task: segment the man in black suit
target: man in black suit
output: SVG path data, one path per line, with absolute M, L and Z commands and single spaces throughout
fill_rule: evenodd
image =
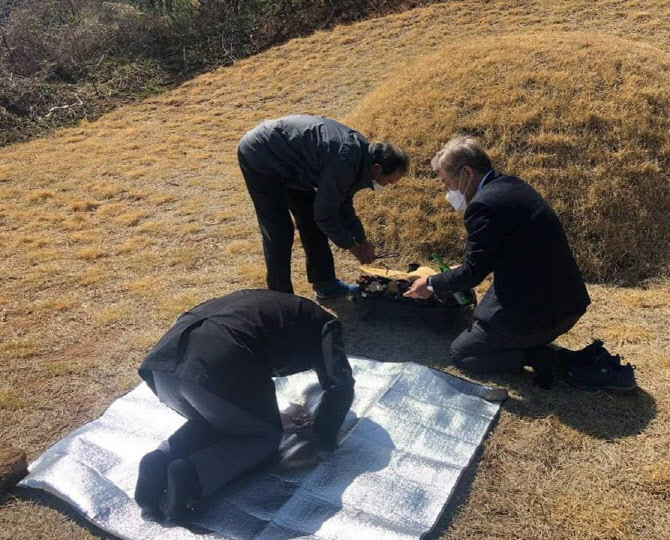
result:
M 312 421 L 302 422 L 302 433 L 323 449 L 334 449 L 337 433 L 352 403 L 354 382 L 342 341 L 340 322 L 332 315 L 305 298 L 268 290 L 242 290 L 204 303 L 183 314 L 148 354 L 138 372 L 161 402 L 186 417 L 188 421 L 155 450 L 144 456 L 140 463 L 135 499 L 142 508 L 158 518 L 162 514 L 171 519 L 179 519 L 190 505 L 215 491 L 277 450 L 282 436 L 282 426 L 272 378 L 314 369 L 324 392 Z
M 538 384 L 551 385 L 555 366 L 564 366 L 577 386 L 624 390 L 635 386 L 631 368 L 617 366 L 617 358 L 602 354 L 602 343 L 597 342 L 581 351 L 575 352 L 549 345 L 554 339 L 570 330 L 585 312 L 590 299 L 559 219 L 544 199 L 529 185 L 520 179 L 494 171 L 490 159 L 478 141 L 472 137 L 456 135 L 433 157 L 432 164 L 448 190 L 447 201 L 458 211 L 463 211 L 467 235 L 465 261 L 457 268 L 432 277 L 416 280 L 406 296 L 426 299 L 434 293 L 439 296 L 476 287 L 490 272 L 494 273 L 494 281 L 474 312 L 475 322 L 455 339 L 451 347 L 451 356 L 455 364 L 467 370 L 483 372 L 521 372 L 524 366 L 531 366 L 538 375 Z M 596 373 L 581 369 L 588 359 L 601 355 L 604 368 Z

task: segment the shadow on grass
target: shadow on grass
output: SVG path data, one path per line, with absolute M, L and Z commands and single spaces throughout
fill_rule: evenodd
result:
M 341 299 L 324 305 L 336 313 L 343 325 L 346 350 L 349 355 L 368 357 L 376 360 L 397 362 L 412 361 L 432 367 L 445 366 L 449 361 L 449 348 L 453 339 L 471 323 L 467 317 L 459 317 L 448 323 L 441 321 L 432 321 L 429 316 L 419 320 L 415 318 L 407 319 L 385 317 L 382 313 L 365 315 L 360 306 L 349 300 Z
M 451 364 L 449 350 L 452 340 L 473 321 L 468 315 L 439 328 L 427 321 L 386 320 L 382 317 L 362 319 L 357 306 L 353 302 L 340 301 L 330 306 L 342 322 L 348 355 L 363 356 L 382 361 L 412 361 L 439 369 L 450 367 L 455 374 L 483 384 L 508 387 L 511 395 L 504 404 L 504 410 L 523 418 L 542 418 L 553 416 L 565 424 L 593 438 L 611 440 L 638 435 L 643 431 L 657 414 L 656 400 L 642 388 L 632 395 L 617 395 L 605 392 L 586 392 L 577 390 L 560 381 L 550 390 L 542 390 L 534 384 L 530 372 L 524 375 L 490 374 L 482 375 L 460 371 Z
M 588 392 L 580 391 L 560 382 L 550 390 L 543 390 L 534 385 L 529 376 L 507 377 L 496 377 L 492 375 L 487 377 L 487 381 L 506 386 L 516 394 L 505 402 L 504 409 L 522 418 L 541 418 L 553 416 L 566 425 L 591 437 L 604 440 L 613 440 L 638 435 L 647 427 L 657 414 L 656 402 L 653 396 L 640 387 L 636 393 L 629 395 L 617 395 L 606 392 Z

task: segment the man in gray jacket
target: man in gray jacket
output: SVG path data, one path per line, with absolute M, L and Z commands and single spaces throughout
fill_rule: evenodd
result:
M 364 188 L 379 189 L 397 182 L 408 170 L 408 158 L 404 152 L 389 143 L 370 144 L 360 133 L 333 120 L 318 116 L 293 115 L 278 119 L 265 121 L 243 136 L 238 147 L 238 158 L 245 182 L 254 204 L 262 235 L 267 272 L 267 288 L 282 292 L 293 293 L 290 270 L 294 229 L 291 214 L 295 220 L 306 255 L 307 277 L 319 299 L 338 297 L 353 292 L 353 287 L 336 279 L 333 258 L 328 239 L 341 248 L 349 250 L 363 265 L 375 260 L 374 246 L 366 239 L 365 231 L 353 207 L 353 194 Z

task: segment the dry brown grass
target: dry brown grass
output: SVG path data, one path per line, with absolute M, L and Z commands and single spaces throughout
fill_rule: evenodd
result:
M 538 32 L 487 38 L 474 38 L 451 43 L 438 53 L 419 60 L 368 95 L 350 118 L 351 123 L 376 139 L 393 139 L 413 155 L 415 176 L 400 190 L 388 190 L 380 206 L 378 197 L 367 197 L 364 206 L 368 220 L 385 233 L 378 238 L 392 250 L 427 257 L 433 250 L 446 251 L 452 258 L 462 250 L 461 217 L 450 211 L 434 181 L 416 191 L 415 186 L 430 172 L 429 159 L 456 132 L 478 135 L 499 170 L 525 178 L 549 200 L 563 222 L 581 268 L 589 279 L 633 284 L 667 270 L 670 264 L 670 244 L 665 240 L 670 232 L 670 93 L 670 55 L 656 47 L 595 33 Z M 415 226 L 407 227 L 408 218 Z
M 644 71 L 670 51 L 670 2 L 597 2 L 570 0 L 542 2 L 500 0 L 487 2 L 455 2 L 315 34 L 198 78 L 173 91 L 46 138 L 0 150 L 0 256 L 3 262 L 0 298 L 0 438 L 26 450 L 31 460 L 64 434 L 100 414 L 111 401 L 138 382 L 135 370 L 149 347 L 181 311 L 202 300 L 264 281 L 257 225 L 236 164 L 235 146 L 241 135 L 262 119 L 299 111 L 353 119 L 355 109 L 370 91 L 389 92 L 389 79 L 405 85 L 404 67 L 441 53 L 449 42 L 471 52 L 477 37 L 485 54 L 496 56 L 485 36 L 499 36 L 513 59 L 506 35 L 517 34 L 520 52 L 535 38 L 548 61 L 570 67 L 551 52 L 555 34 L 594 33 L 592 49 L 607 58 L 620 55 L 607 49 L 606 42 L 629 51 L 620 58 L 632 73 L 647 73 L 659 96 L 665 95 L 664 74 Z M 594 304 L 578 326 L 561 340 L 568 346 L 583 346 L 593 337 L 606 336 L 608 346 L 638 366 L 637 375 L 644 392 L 630 400 L 561 389 L 546 394 L 525 381 L 508 380 L 512 393 L 486 446 L 468 500 L 449 530 L 449 538 L 639 538 L 653 540 L 670 537 L 666 470 L 670 420 L 670 364 L 667 322 L 670 315 L 670 283 L 662 280 L 643 289 L 590 286 Z M 339 306 L 350 352 L 390 360 L 411 359 L 444 369 L 445 353 L 455 330 L 439 337 L 423 330 L 355 323 L 348 306 Z M 89 538 L 91 534 L 57 511 L 12 497 L 0 507 L 0 538 Z M 416 185 L 406 181 L 382 197 L 404 195 L 406 222 L 416 231 L 414 244 L 419 259 L 428 208 L 452 220 L 435 182 Z M 575 154 L 589 150 L 589 140 L 559 137 L 540 137 L 534 144 L 576 144 Z M 301 252 L 294 252 L 295 291 L 308 295 Z M 336 253 L 340 275 L 353 279 L 358 269 L 347 255 Z M 628 227 L 635 241 L 646 247 L 650 231 Z M 544 166 L 513 171 L 539 182 Z M 423 145 L 441 142 L 427 123 Z M 71 302 L 65 310 L 41 308 L 58 300 Z M 69 206 L 79 200 L 97 203 L 82 211 Z M 593 60 L 594 74 L 604 77 L 606 64 Z M 380 237 L 393 238 L 392 222 L 379 232 Z M 585 72 L 575 91 L 590 85 L 590 74 Z M 562 45 L 567 54 L 580 55 L 569 40 Z M 642 212 L 625 217 L 633 224 L 645 219 Z M 659 242 L 659 261 L 667 248 L 667 242 Z M 602 95 L 615 96 L 614 89 L 603 86 Z M 658 187 L 632 172 L 637 182 Z M 459 71 L 464 85 L 477 85 Z M 649 115 L 634 115 L 644 125 Z M 447 84 L 444 95 L 456 90 Z

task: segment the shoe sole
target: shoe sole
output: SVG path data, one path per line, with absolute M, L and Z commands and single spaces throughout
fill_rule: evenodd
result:
M 327 296 L 323 296 L 315 294 L 314 296 L 316 300 L 321 301 L 328 300 L 332 300 L 343 299 L 352 296 L 352 293 L 344 293 L 346 294 L 339 295 Z
M 160 510 L 166 518 L 168 522 L 177 523 L 183 521 L 190 511 L 192 506 L 197 500 L 193 498 L 195 486 L 200 489 L 195 468 L 188 462 L 191 467 L 185 467 L 183 462 L 189 461 L 185 459 L 181 459 L 172 462 L 168 468 L 167 475 L 167 487 L 159 503 Z
M 567 379 L 568 383 L 575 388 L 584 391 L 588 391 L 592 392 L 599 391 L 605 391 L 621 395 L 626 395 L 635 393 L 639 389 L 636 383 L 629 387 L 620 387 L 610 386 L 592 387 L 584 386 Z

